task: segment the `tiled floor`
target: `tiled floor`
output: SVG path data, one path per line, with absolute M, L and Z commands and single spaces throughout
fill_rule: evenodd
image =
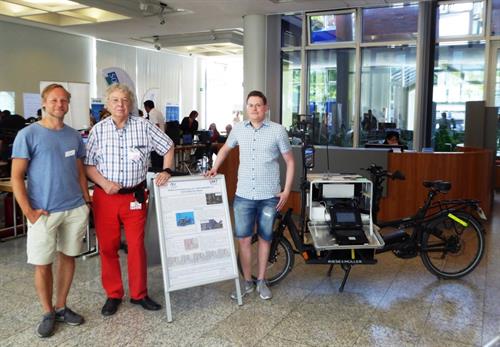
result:
M 58 324 L 56 334 L 47 340 L 35 337 L 35 328 L 41 313 L 33 285 L 32 268 L 25 263 L 25 238 L 0 243 L 0 346 L 34 346 L 38 345 L 63 346 L 156 346 L 161 345 L 184 346 L 385 346 L 482 346 L 500 333 L 500 195 L 496 196 L 496 214 L 487 226 L 487 254 L 478 268 L 464 279 L 453 281 L 438 280 L 426 271 L 419 258 L 403 260 L 388 254 L 378 256 L 379 264 L 354 267 L 344 292 L 338 293 L 342 273 L 336 267 L 331 278 L 326 277 L 327 266 L 304 265 L 297 256 L 295 267 L 288 277 L 273 290 L 274 299 L 262 302 L 254 293 L 244 299 L 244 305 L 240 307 L 228 297 L 234 286 L 233 281 L 179 291 L 171 294 L 174 318 L 174 323 L 167 323 L 164 310 L 157 312 L 148 312 L 125 301 L 115 316 L 105 318 L 99 313 L 105 298 L 100 285 L 98 257 L 78 261 L 76 274 L 69 300 L 70 307 L 86 316 L 86 323 L 78 328 Z M 160 266 L 149 270 L 150 295 L 160 301 L 164 299 Z

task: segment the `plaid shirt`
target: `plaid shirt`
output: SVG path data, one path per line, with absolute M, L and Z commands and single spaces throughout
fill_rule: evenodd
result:
M 170 138 L 155 125 L 149 121 L 140 117 L 130 115 L 124 127 L 120 129 L 116 127 L 111 117 L 108 118 L 96 124 L 92 129 L 89 135 L 87 146 L 87 155 L 85 159 L 85 164 L 95 166 L 98 171 L 108 180 L 119 183 L 124 187 L 133 187 L 145 180 L 149 163 L 150 152 L 155 151 L 160 155 L 165 155 L 172 146 L 173 142 Z
M 237 190 L 236 194 L 243 198 L 255 200 L 261 200 L 271 198 L 275 196 L 281 191 L 279 165 L 278 159 L 283 154 L 291 150 L 290 144 L 286 130 L 282 125 L 272 122 L 266 120 L 259 129 L 255 129 L 249 121 L 242 122 L 235 125 L 228 138 L 226 143 L 231 149 L 239 144 L 239 163 Z

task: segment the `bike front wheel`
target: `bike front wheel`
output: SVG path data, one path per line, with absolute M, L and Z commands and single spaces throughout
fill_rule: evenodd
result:
M 464 276 L 473 271 L 480 262 L 484 253 L 485 245 L 484 235 L 481 224 L 472 216 L 463 212 L 454 212 L 453 215 L 444 215 L 431 223 L 427 226 L 422 238 L 421 251 L 420 255 L 424 265 L 430 272 L 443 279 L 456 279 Z
M 266 280 L 269 286 L 272 286 L 278 283 L 286 277 L 293 267 L 294 263 L 294 251 L 289 241 L 285 237 L 281 237 L 278 239 L 274 239 L 272 245 L 266 268 Z M 255 281 L 257 279 L 258 259 L 258 238 L 255 234 L 252 239 L 251 254 L 252 277 Z M 240 259 L 238 257 L 238 267 L 241 274 L 243 275 Z

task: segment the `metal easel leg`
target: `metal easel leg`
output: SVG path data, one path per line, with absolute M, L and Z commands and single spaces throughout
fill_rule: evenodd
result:
M 331 277 L 332 272 L 334 264 L 330 264 L 330 266 L 327 272 L 327 276 L 330 277 Z
M 239 306 L 243 305 L 241 289 L 240 283 L 238 278 L 235 279 L 235 284 L 237 295 L 237 301 Z
M 351 268 L 352 268 L 351 264 L 342 264 L 341 266 L 344 271 L 344 276 L 340 287 L 339 288 L 339 292 L 343 292 L 345 284 L 347 280 L 350 273 Z
M 170 294 L 171 293 L 166 290 L 165 291 L 165 304 L 167 320 L 169 323 L 173 321 L 172 311 L 171 308 Z
M 93 248 L 91 245 L 91 235 L 90 228 L 91 227 L 87 226 L 86 234 L 85 239 L 86 237 L 87 246 L 87 250 L 76 257 L 82 257 L 83 261 L 89 258 L 98 254 L 98 242 L 96 237 L 95 240 L 95 245 Z

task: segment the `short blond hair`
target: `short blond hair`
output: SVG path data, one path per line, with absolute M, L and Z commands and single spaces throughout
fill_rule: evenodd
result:
M 132 106 L 134 102 L 135 96 L 135 95 L 126 84 L 114 83 L 108 87 L 106 91 L 105 96 L 107 103 L 109 102 L 109 97 L 112 93 L 116 91 L 120 91 L 127 95 L 127 96 L 129 100 L 129 106 Z
M 52 83 L 44 88 L 42 91 L 41 96 L 43 101 L 45 101 L 48 95 L 52 90 L 60 88 L 61 89 L 64 91 L 68 99 L 68 103 L 70 101 L 71 97 L 71 93 L 70 93 L 61 85 L 56 83 Z

